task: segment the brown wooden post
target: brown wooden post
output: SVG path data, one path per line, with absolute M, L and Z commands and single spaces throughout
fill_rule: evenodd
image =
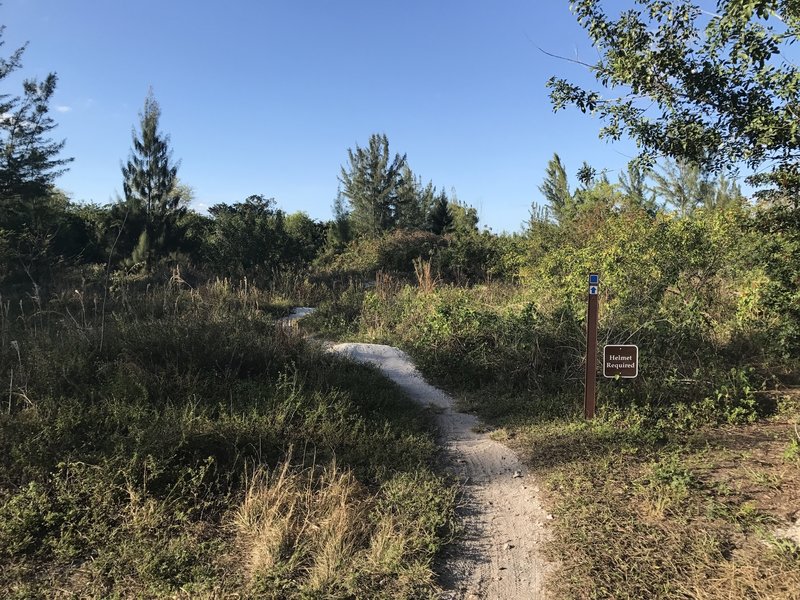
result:
M 599 277 L 598 273 L 590 273 L 589 278 L 587 321 L 587 341 L 585 375 L 585 394 L 584 399 L 585 419 L 593 419 L 595 415 L 597 369 L 597 332 L 598 310 Z

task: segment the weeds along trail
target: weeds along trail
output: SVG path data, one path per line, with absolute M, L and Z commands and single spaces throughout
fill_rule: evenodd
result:
M 432 406 L 435 410 L 445 452 L 445 469 L 462 481 L 463 498 L 460 513 L 464 533 L 441 567 L 443 585 L 447 591 L 445 598 L 454 599 L 484 598 L 488 599 L 531 600 L 544 597 L 544 577 L 554 566 L 544 559 L 541 549 L 547 538 L 547 517 L 538 498 L 538 487 L 513 451 L 480 431 L 478 417 L 455 411 L 453 398 L 425 381 L 408 355 L 393 346 L 359 343 L 332 344 L 327 350 L 346 356 L 355 361 L 374 365 L 419 404 Z M 289 327 L 313 309 L 297 308 L 282 322 Z
M 0 591 L 2 600 L 62 597 L 101 598 L 379 598 L 434 600 L 441 590 L 435 583 L 434 560 L 453 529 L 456 489 L 432 471 L 439 454 L 429 421 L 396 386 L 375 370 L 329 353 L 275 326 L 275 317 L 285 309 L 281 300 L 252 286 L 244 289 L 217 282 L 191 289 L 168 285 L 124 288 L 109 297 L 108 319 L 70 292 L 49 300 L 20 298 L 18 316 L 7 298 L 0 302 L 0 382 L 5 384 L 0 420 Z
M 375 365 L 388 378 L 395 382 L 415 401 L 423 405 L 431 405 L 435 410 L 445 452 L 445 469 L 460 479 L 463 485 L 463 498 L 460 512 L 464 533 L 441 567 L 443 585 L 448 599 L 476 599 L 533 600 L 544 597 L 544 577 L 555 566 L 544 559 L 542 546 L 548 535 L 546 525 L 549 516 L 542 509 L 535 480 L 528 474 L 514 452 L 479 430 L 477 417 L 456 411 L 451 397 L 426 382 L 405 353 L 394 347 L 375 344 L 341 343 L 332 345 L 327 350 L 346 356 L 355 361 Z M 290 327 L 299 319 L 311 312 L 309 308 L 297 308 L 282 322 Z

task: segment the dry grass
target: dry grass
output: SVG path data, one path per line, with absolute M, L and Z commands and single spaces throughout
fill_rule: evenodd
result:
M 333 463 L 324 468 L 293 468 L 288 459 L 272 471 L 260 468 L 250 477 L 244 499 L 232 518 L 239 550 L 243 555 L 248 578 L 255 588 L 265 581 L 282 580 L 296 592 L 325 596 L 354 591 L 365 578 L 378 581 L 391 579 L 406 583 L 425 581 L 433 585 L 424 563 L 408 560 L 415 550 L 414 532 L 392 514 L 374 511 L 380 499 L 358 483 L 350 471 L 340 469 Z
M 386 496 L 405 491 L 411 478 L 395 479 L 378 493 L 371 493 L 355 479 L 350 471 L 340 469 L 333 463 L 324 468 L 294 468 L 288 459 L 272 471 L 260 468 L 251 476 L 242 502 L 233 514 L 232 523 L 251 589 L 256 594 L 282 590 L 286 597 L 357 597 L 366 588 L 376 597 L 426 598 L 436 594 L 436 588 L 422 540 L 429 538 L 431 516 L 400 510 Z M 430 483 L 423 479 L 419 481 L 420 489 L 425 489 Z M 425 506 L 433 510 L 441 508 L 434 502 Z
M 787 450 L 794 434 L 793 424 L 776 420 L 746 426 L 706 429 L 662 445 L 604 435 L 602 425 L 580 428 L 584 449 L 540 462 L 540 472 L 549 478 L 551 508 L 556 515 L 551 553 L 561 560 L 562 568 L 550 581 L 554 598 L 689 598 L 699 600 L 756 599 L 787 600 L 800 598 L 800 546 L 776 532 L 800 517 L 800 465 Z M 537 450 L 546 440 L 561 437 L 573 450 L 577 443 L 565 433 L 533 427 L 515 438 L 535 466 Z
M 390 274 L 383 271 L 377 271 L 375 278 L 375 285 L 374 289 L 377 296 L 382 302 L 386 302 L 394 298 L 402 287 L 402 282 Z
M 710 569 L 695 574 L 693 582 L 680 591 L 693 600 L 739 600 L 743 599 L 766 600 L 797 600 L 800 596 L 800 584 L 796 564 L 792 565 L 791 559 L 778 555 L 774 550 L 763 546 L 751 546 L 745 551 L 738 552 L 729 560 L 720 561 Z
M 243 502 L 235 513 L 233 522 L 240 539 L 240 546 L 245 554 L 248 572 L 251 578 L 282 572 L 302 573 L 303 583 L 311 592 L 329 588 L 338 573 L 347 572 L 357 557 L 358 551 L 369 537 L 369 525 L 365 519 L 371 500 L 349 471 L 340 470 L 333 464 L 319 472 L 313 468 L 298 470 L 292 469 L 288 460 L 274 470 L 258 469 L 251 477 Z
M 423 293 L 430 293 L 434 291 L 436 287 L 436 279 L 432 273 L 431 259 L 425 260 L 420 257 L 413 259 L 413 265 L 419 289 Z

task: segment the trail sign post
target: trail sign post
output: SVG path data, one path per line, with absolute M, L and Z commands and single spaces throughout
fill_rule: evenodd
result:
M 607 378 L 621 377 L 622 378 L 636 378 L 638 375 L 638 347 L 635 345 L 606 345 L 603 349 L 603 376 Z
M 595 415 L 596 380 L 597 376 L 597 332 L 598 310 L 599 274 L 589 273 L 587 320 L 587 344 L 585 370 L 585 394 L 584 399 L 585 419 L 593 419 Z

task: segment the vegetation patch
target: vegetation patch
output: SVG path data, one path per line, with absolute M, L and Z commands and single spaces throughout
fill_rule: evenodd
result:
M 428 416 L 374 370 L 330 355 L 276 324 L 274 316 L 285 310 L 267 292 L 219 283 L 194 289 L 179 285 L 139 291 L 125 283 L 114 293 L 104 316 L 91 294 L 38 304 L 24 298 L 15 311 L 6 300 L 1 330 L 7 341 L 0 356 L 0 369 L 8 391 L 0 417 L 0 584 L 10 598 L 50 597 L 54 592 L 85 597 L 194 595 L 261 597 L 425 597 L 437 591 L 432 560 L 451 534 L 454 490 L 430 470 L 436 451 Z M 81 313 L 81 304 L 97 307 Z
M 428 416 L 374 370 L 330 356 L 275 323 L 291 304 L 320 305 L 304 326 L 332 337 L 393 343 L 410 352 L 424 373 L 458 397 L 547 480 L 555 535 L 549 552 L 562 566 L 550 583 L 557 598 L 799 598 L 800 552 L 797 545 L 800 453 L 797 395 L 786 390 L 800 381 L 800 140 L 796 115 L 800 92 L 800 68 L 785 57 L 798 36 L 797 2 L 719 0 L 713 13 L 690 1 L 641 0 L 614 18 L 595 0 L 574 0 L 570 6 L 598 53 L 594 90 L 555 76 L 548 83 L 554 109 L 572 106 L 601 118 L 607 139 L 632 138 L 642 152 L 612 183 L 609 170 L 582 163 L 574 187 L 558 154 L 550 160 L 523 232 L 499 235 L 478 227 L 478 211 L 413 171 L 405 154 L 391 153 L 385 133 L 346 151 L 331 221 L 315 221 L 303 212 L 288 214 L 263 193 L 209 206 L 207 215 L 189 209 L 194 190 L 180 179 L 155 94 L 148 93 L 121 170 L 122 195 L 106 206 L 77 203 L 54 185 L 72 161 L 50 115 L 58 77 L 19 78 L 25 44 L 0 57 L 0 79 L 18 83 L 0 96 L 0 579 L 5 597 L 126 597 L 417 598 L 436 595 L 432 559 L 452 534 L 453 490 L 431 470 L 436 450 Z M 587 274 L 599 273 L 599 344 L 637 344 L 640 376 L 630 381 L 604 379 L 598 383 L 598 418 L 582 419 Z M 753 198 L 746 198 L 732 173 L 747 169 Z
M 453 392 L 465 410 L 478 413 L 494 430 L 493 436 L 515 448 L 534 472 L 546 481 L 546 501 L 555 517 L 548 555 L 562 566 L 549 582 L 553 598 L 696 598 L 749 597 L 794 598 L 800 588 L 800 548 L 792 537 L 780 533 L 796 523 L 800 478 L 796 427 L 798 407 L 795 393 L 771 390 L 777 374 L 793 369 L 791 362 L 762 350 L 758 361 L 736 354 L 762 335 L 757 328 L 731 336 L 732 321 L 676 321 L 633 335 L 647 357 L 644 375 L 635 381 L 601 380 L 598 393 L 599 415 L 592 423 L 583 420 L 579 315 L 544 300 L 544 292 L 529 287 L 494 284 L 471 287 L 409 285 L 384 277 L 354 297 L 345 336 L 397 344 L 412 353 L 425 374 Z M 625 313 L 608 308 L 601 320 L 601 337 L 616 336 L 627 327 Z M 668 285 L 650 310 L 675 311 Z M 627 301 L 619 284 L 609 284 L 608 303 Z M 325 326 L 328 310 L 325 303 L 309 326 Z M 706 347 L 703 362 L 680 349 Z M 706 302 L 727 301 L 707 296 Z
M 560 575 L 550 580 L 554 597 L 621 598 L 712 598 L 735 597 L 796 598 L 800 583 L 800 548 L 794 540 L 776 535 L 778 528 L 796 520 L 800 486 L 800 468 L 781 457 L 794 429 L 784 422 L 765 422 L 753 425 L 701 431 L 654 445 L 629 432 L 609 436 L 608 425 L 600 422 L 581 428 L 580 435 L 560 434 L 551 428 L 532 426 L 519 432 L 511 442 L 548 483 L 548 501 L 554 509 L 554 539 L 548 552 L 562 563 Z M 565 452 L 554 452 L 554 439 L 561 438 Z

